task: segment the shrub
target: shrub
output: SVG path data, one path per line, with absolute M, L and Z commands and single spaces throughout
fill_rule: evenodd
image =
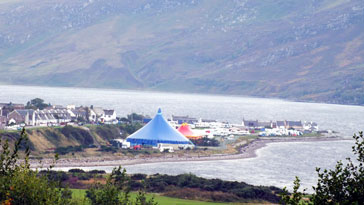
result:
M 220 145 L 219 141 L 215 139 L 211 139 L 206 137 L 204 137 L 200 139 L 191 139 L 191 140 L 195 145 L 200 146 L 211 146 L 216 147 Z
M 147 175 L 146 174 L 142 174 L 139 173 L 131 175 L 131 179 L 134 180 L 142 180 L 146 179 Z
M 104 174 L 107 173 L 103 170 L 90 170 L 89 173 L 96 174 Z
M 68 170 L 68 172 L 73 173 L 85 173 L 85 171 L 81 169 L 75 168 L 73 169 Z
M 0 154 L 0 203 L 3 204 L 69 204 L 71 196 L 69 190 L 57 188 L 58 183 L 50 181 L 44 176 L 39 176 L 37 172 L 30 169 L 28 160 L 30 152 L 29 147 L 25 147 L 25 155 L 24 162 L 19 162 L 19 153 L 21 143 L 27 144 L 28 140 L 24 129 L 20 133 L 20 138 L 15 141 L 13 150 L 10 150 L 8 140 L 3 143 L 0 137 L 0 143 L 2 147 Z
M 83 150 L 83 146 L 69 146 L 67 147 L 60 147 L 56 148 L 54 152 L 61 155 L 65 155 L 69 153 L 80 152 L 84 151 Z
M 109 152 L 116 153 L 118 150 L 118 148 L 109 146 L 101 145 L 101 146 L 98 150 L 98 151 L 105 152 Z
M 99 184 L 101 183 L 96 184 L 92 187 L 86 191 L 86 197 L 90 200 L 91 204 L 109 204 L 111 205 L 126 204 L 154 205 L 155 203 L 153 198 L 146 200 L 145 193 L 140 190 L 135 201 L 131 200 L 129 195 L 130 189 L 130 178 L 127 176 L 125 168 L 122 172 L 120 165 L 118 168 L 114 168 L 110 176 L 108 176 L 106 184 Z
M 218 179 L 206 179 L 196 176 L 192 174 L 183 174 L 175 176 L 161 175 L 157 174 L 148 177 L 145 180 L 146 187 L 148 191 L 153 192 L 163 192 L 170 191 L 170 188 L 165 188 L 173 186 L 177 188 L 182 189 L 188 188 L 197 189 L 208 192 L 221 192 L 231 194 L 235 196 L 234 199 L 238 198 L 240 199 L 235 201 L 257 200 L 263 200 L 275 203 L 279 202 L 280 198 L 276 195 L 283 190 L 273 187 L 268 187 L 260 186 L 258 187 L 247 184 L 243 182 L 233 182 L 225 181 Z M 217 199 L 216 197 L 216 201 L 224 202 Z
M 300 185 L 298 176 L 294 182 L 294 191 L 290 197 L 285 187 L 281 197 L 284 204 L 311 204 L 309 203 L 317 204 L 362 204 L 364 200 L 364 139 L 363 132 L 359 132 L 359 135 L 354 134 L 355 145 L 351 148 L 356 158 L 357 163 L 353 163 L 352 159 L 348 158 L 345 167 L 342 161 L 338 161 L 334 170 L 328 170 L 326 169 L 321 172 L 321 168 L 316 168 L 318 175 L 317 187 L 313 187 L 314 193 L 310 202 L 303 202 L 302 200 L 304 193 L 298 192 Z

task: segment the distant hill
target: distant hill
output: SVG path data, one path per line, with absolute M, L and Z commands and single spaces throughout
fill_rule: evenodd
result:
M 297 100 L 349 104 L 364 104 L 364 0 L 185 0 L 30 0 L 26 1 L 14 0 L 0 0 L 0 83 L 19 84 L 137 89 L 246 95 L 268 97 L 274 97 Z

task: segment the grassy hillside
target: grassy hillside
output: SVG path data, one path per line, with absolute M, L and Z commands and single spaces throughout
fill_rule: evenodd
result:
M 231 94 L 286 98 L 297 100 L 355 104 L 364 104 L 364 6 L 361 0 L 318 0 L 312 1 L 290 0 L 237 0 L 233 1 L 203 0 L 184 1 L 180 0 L 138 0 L 109 1 L 61 0 L 55 4 L 50 1 L 31 0 L 26 2 L 16 1 L 1 1 L 0 16 L 0 79 L 3 83 L 61 86 L 100 87 Z
M 52 154 L 56 150 L 61 148 L 66 149 L 68 147 L 69 150 L 73 149 L 77 149 L 78 147 L 82 147 L 86 148 L 91 147 L 100 146 L 109 144 L 109 139 L 120 138 L 124 138 L 131 133 L 138 129 L 138 126 L 126 125 L 105 125 L 99 126 L 93 125 L 86 127 L 75 127 L 71 126 L 59 127 L 51 127 L 28 129 L 26 131 L 28 135 L 31 149 L 33 154 L 37 155 L 40 154 L 45 157 L 47 153 Z M 19 138 L 21 132 L 17 131 L 0 131 L 0 137 L 2 140 L 9 139 L 9 141 L 14 141 Z M 96 153 L 89 153 L 93 150 L 88 150 L 84 155 L 91 155 Z M 103 153 L 99 153 L 100 156 Z

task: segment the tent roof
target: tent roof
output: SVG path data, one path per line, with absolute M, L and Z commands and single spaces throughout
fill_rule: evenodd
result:
M 183 134 L 183 135 L 187 137 L 188 136 L 194 136 L 194 134 L 192 130 L 191 130 L 189 125 L 187 123 L 183 123 L 178 129 L 179 132 Z
M 142 142 L 146 144 L 150 144 L 155 145 L 159 143 L 182 144 L 192 144 L 192 142 L 174 128 L 168 123 L 162 115 L 161 109 L 159 109 L 157 115 L 146 125 L 133 134 L 126 139 L 133 144 L 137 144 L 138 142 Z

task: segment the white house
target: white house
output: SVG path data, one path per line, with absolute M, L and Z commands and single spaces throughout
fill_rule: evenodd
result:
M 103 108 L 99 107 L 93 107 L 92 111 L 96 114 L 97 121 L 101 121 L 104 120 L 105 116 L 105 112 L 104 112 Z
M 104 121 L 107 122 L 111 122 L 116 120 L 116 114 L 115 110 L 104 110 L 105 115 L 104 116 Z
M 66 106 L 67 110 L 72 110 L 76 108 L 76 106 L 74 105 L 68 105 Z
M 54 117 L 57 121 L 57 123 L 66 123 L 71 121 L 72 120 L 72 116 L 71 115 L 68 111 L 67 109 L 63 108 L 57 108 L 53 109 L 46 109 L 47 113 L 53 115 L 53 119 Z
M 304 130 L 317 131 L 319 130 L 318 125 L 317 123 L 313 122 L 306 122 L 306 120 L 303 124 L 303 128 Z
M 94 109 L 89 109 L 89 121 L 92 122 L 96 122 L 97 120 L 97 114 L 92 110 Z

